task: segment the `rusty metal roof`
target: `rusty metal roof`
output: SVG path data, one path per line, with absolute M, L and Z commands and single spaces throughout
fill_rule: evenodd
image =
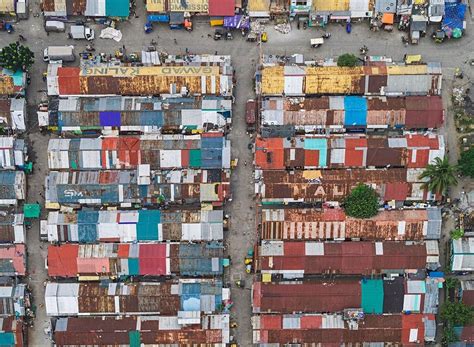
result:
M 263 241 L 258 248 L 258 256 L 257 269 L 264 273 L 291 273 L 301 277 L 305 275 L 328 273 L 335 273 L 347 275 L 368 275 L 385 271 L 421 270 L 427 268 L 427 247 L 424 243 L 414 244 L 393 241 L 377 242 L 307 242 Z
M 346 216 L 343 209 L 262 209 L 262 221 L 261 238 L 272 240 L 308 240 L 341 239 L 360 238 L 364 240 L 421 240 L 425 238 L 429 220 L 427 210 L 386 210 L 369 219 L 358 219 Z M 335 211 L 339 213 L 330 213 Z
M 405 200 L 409 197 L 415 197 L 414 200 L 425 200 L 419 184 L 411 182 L 407 183 L 408 173 L 412 173 L 411 169 L 392 168 L 390 169 L 378 169 L 374 170 L 354 169 L 349 170 L 345 169 L 301 170 L 291 172 L 283 170 L 257 170 L 256 175 L 258 182 L 256 185 L 256 193 L 260 195 L 263 201 L 286 201 L 290 202 L 301 201 L 309 202 L 324 201 L 343 201 L 357 183 L 364 183 L 373 185 L 380 196 L 386 200 L 398 199 L 401 196 L 393 196 L 384 192 L 394 184 L 398 184 L 402 183 L 406 185 L 405 197 L 400 200 Z M 417 173 L 415 177 L 419 177 Z

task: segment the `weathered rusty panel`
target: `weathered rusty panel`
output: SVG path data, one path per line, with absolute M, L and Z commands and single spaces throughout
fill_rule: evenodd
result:
M 369 79 L 368 88 L 367 92 L 372 93 L 380 93 L 382 89 L 382 88 L 387 86 L 387 75 L 373 75 L 365 77 Z
M 13 78 L 9 76 L 5 75 L 1 75 L 3 76 L 0 76 L 0 95 L 9 95 L 14 94 L 14 87 Z
M 279 95 L 283 94 L 284 90 L 284 66 L 273 66 L 271 67 L 265 67 L 262 71 L 262 94 L 273 95 Z
M 181 233 L 182 225 L 180 224 L 173 224 L 169 223 L 167 224 L 163 224 L 162 227 L 163 240 L 169 240 L 174 241 L 172 240 L 180 241 L 182 236 L 182 231 Z
M 73 0 L 72 5 L 72 14 L 75 15 L 81 15 L 85 13 L 86 8 L 86 4 L 87 0 Z
M 55 10 L 55 0 L 42 0 L 42 10 L 46 12 L 54 12 Z

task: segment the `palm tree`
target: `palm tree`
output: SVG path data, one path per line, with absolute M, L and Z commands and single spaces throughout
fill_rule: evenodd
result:
M 458 184 L 456 176 L 457 167 L 449 164 L 448 157 L 440 158 L 438 157 L 434 159 L 434 163 L 428 165 L 423 173 L 418 177 L 421 179 L 428 178 L 428 181 L 424 183 L 422 187 L 429 190 L 434 193 L 440 194 L 441 195 L 445 194 L 449 186 Z

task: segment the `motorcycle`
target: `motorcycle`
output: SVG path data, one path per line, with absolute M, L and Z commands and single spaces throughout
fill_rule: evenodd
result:
M 322 37 L 325 39 L 329 39 L 331 37 L 331 33 L 325 32 L 327 33 L 324 33 Z
M 348 34 L 351 33 L 351 23 L 349 20 L 346 24 L 346 31 Z
M 366 55 L 368 53 L 369 49 L 364 45 L 364 46 L 360 48 L 360 54 L 362 55 Z

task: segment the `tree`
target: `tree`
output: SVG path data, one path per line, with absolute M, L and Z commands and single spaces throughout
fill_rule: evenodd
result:
M 471 307 L 467 306 L 461 302 L 457 302 L 445 301 L 441 308 L 441 318 L 447 321 L 448 325 L 455 326 L 463 326 L 469 324 L 473 319 L 473 310 Z
M 470 148 L 469 150 L 462 152 L 460 158 L 458 162 L 459 171 L 465 176 L 470 176 L 468 177 L 474 178 L 474 148 Z
M 346 53 L 339 56 L 337 61 L 337 65 L 341 67 L 343 66 L 348 67 L 355 67 L 358 62 L 358 57 L 353 54 L 347 53 Z
M 457 240 L 463 237 L 464 235 L 464 230 L 461 228 L 456 228 L 450 232 L 451 237 L 453 240 Z
M 423 188 L 430 190 L 431 192 L 443 195 L 445 194 L 449 186 L 455 185 L 457 184 L 456 171 L 457 170 L 456 166 L 450 165 L 447 157 L 441 158 L 438 157 L 434 159 L 434 163 L 428 165 L 423 173 L 418 178 L 423 179 L 428 178 L 428 181 L 423 184 Z
M 450 325 L 448 323 L 448 325 L 444 327 L 443 332 L 442 343 L 445 347 L 446 346 L 451 343 L 453 343 L 459 341 L 459 339 L 455 332 L 454 328 Z
M 357 218 L 369 218 L 375 216 L 378 212 L 379 205 L 379 201 L 378 196 L 374 189 L 368 186 L 363 184 L 359 184 L 352 190 L 350 194 L 346 199 L 344 203 L 344 207 L 347 215 Z
M 28 47 L 21 45 L 17 42 L 15 42 L 3 48 L 0 52 L 0 65 L 10 70 L 15 71 L 21 70 L 24 71 L 28 70 L 34 62 L 34 54 Z
M 456 278 L 452 277 L 448 277 L 445 282 L 447 290 L 448 289 L 452 289 L 456 288 L 459 284 L 459 280 Z

